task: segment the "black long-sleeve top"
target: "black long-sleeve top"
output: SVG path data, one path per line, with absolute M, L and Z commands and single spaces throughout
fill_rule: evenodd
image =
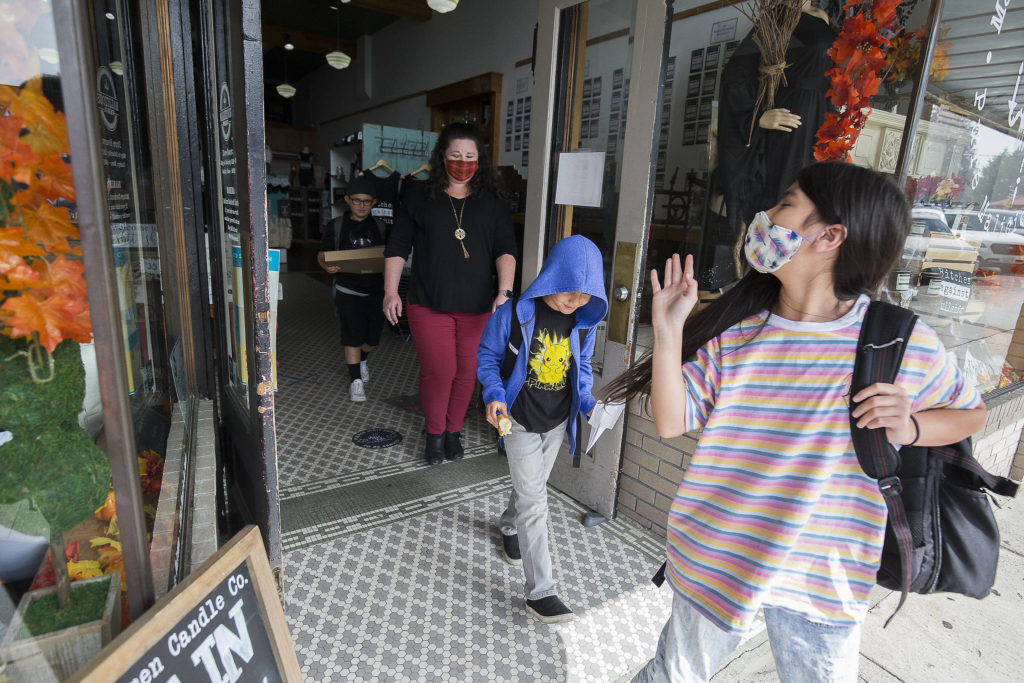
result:
M 444 312 L 473 313 L 489 313 L 495 292 L 496 259 L 505 254 L 517 257 L 517 249 L 510 211 L 505 203 L 491 193 L 472 194 L 464 200 L 451 198 L 444 192 L 432 200 L 421 193 L 415 193 L 408 202 L 398 207 L 385 250 L 385 257 L 408 258 L 411 251 L 415 249 L 409 292 L 409 303 Z M 462 227 L 466 234 L 464 242 L 469 258 L 464 257 L 463 249 L 455 235 L 457 225 L 455 215 L 462 209 Z

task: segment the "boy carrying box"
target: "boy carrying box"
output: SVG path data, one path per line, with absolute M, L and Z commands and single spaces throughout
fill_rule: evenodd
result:
M 350 401 L 361 402 L 366 400 L 364 384 L 369 380 L 367 361 L 369 354 L 379 342 L 384 323 L 383 304 L 383 273 L 344 273 L 339 266 L 327 264 L 324 252 L 380 246 L 384 244 L 383 231 L 379 222 L 371 215 L 376 193 L 373 183 L 366 177 L 354 177 L 348 185 L 344 199 L 349 208 L 342 218 L 333 220 L 325 230 L 318 258 L 319 265 L 327 272 L 333 274 L 332 292 L 341 331 L 341 340 L 350 381 L 349 389 Z
M 547 529 L 548 512 L 546 483 L 558 453 L 563 434 L 568 433 L 571 453 L 577 448 L 577 415 L 589 415 L 597 402 L 592 394 L 591 360 L 598 322 L 604 318 L 608 307 L 604 286 L 602 254 L 594 243 L 580 235 L 570 236 L 555 244 L 538 276 L 522 296 L 503 303 L 488 321 L 479 346 L 477 375 L 482 385 L 488 420 L 503 436 L 513 487 L 508 506 L 500 520 L 504 560 L 524 567 L 527 612 L 545 624 L 571 620 L 574 613 L 559 599 L 552 571 Z M 514 318 L 518 320 L 522 335 L 514 365 L 506 378 L 501 376 Z M 576 331 L 586 329 L 584 338 Z

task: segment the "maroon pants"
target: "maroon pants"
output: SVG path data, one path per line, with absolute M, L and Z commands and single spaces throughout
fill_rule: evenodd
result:
M 460 433 L 475 384 L 477 363 L 476 356 L 482 333 L 490 314 L 446 313 L 411 304 L 406 307 L 412 336 L 420 362 L 419 384 L 421 405 L 428 434 L 439 434 L 446 430 Z

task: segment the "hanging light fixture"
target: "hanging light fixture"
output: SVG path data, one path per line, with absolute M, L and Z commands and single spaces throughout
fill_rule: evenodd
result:
M 427 0 L 427 5 L 433 10 L 439 13 L 446 13 L 455 9 L 458 4 L 458 0 Z
M 336 69 L 340 70 L 349 66 L 351 62 L 351 57 L 345 53 L 340 48 L 340 12 L 337 17 L 336 28 L 336 43 L 337 49 L 325 55 L 325 59 L 330 66 Z
M 282 97 L 287 99 L 293 97 L 297 92 L 295 87 L 288 82 L 287 69 L 287 52 L 285 52 L 283 56 L 284 66 L 284 81 L 276 86 L 277 93 Z
M 285 33 L 284 38 L 284 42 L 283 46 L 285 50 L 290 50 L 288 51 L 294 50 L 295 47 L 293 43 L 291 42 L 289 34 Z

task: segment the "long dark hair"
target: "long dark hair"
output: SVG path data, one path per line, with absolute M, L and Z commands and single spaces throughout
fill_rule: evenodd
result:
M 430 175 L 424 188 L 428 197 L 434 199 L 445 191 L 449 182 L 445 167 L 445 153 L 453 140 L 461 139 L 474 141 L 478 154 L 478 169 L 468 184 L 472 194 L 487 192 L 498 194 L 498 181 L 485 147 L 477 128 L 472 124 L 454 121 L 443 128 L 433 149 L 429 161 Z
M 840 246 L 833 268 L 834 293 L 839 300 L 849 301 L 863 294 L 873 296 L 899 257 L 910 226 L 910 212 L 905 196 L 891 176 L 845 162 L 824 162 L 805 167 L 798 173 L 797 184 L 816 207 L 807 223 L 841 224 L 847 228 L 847 237 Z M 709 341 L 744 319 L 775 308 L 782 283 L 773 275 L 750 270 L 727 292 L 686 321 L 680 361 L 688 361 Z M 648 354 L 611 382 L 599 393 L 608 401 L 626 401 L 641 393 L 650 393 L 652 357 Z M 751 340 L 763 328 L 763 324 L 753 329 Z

